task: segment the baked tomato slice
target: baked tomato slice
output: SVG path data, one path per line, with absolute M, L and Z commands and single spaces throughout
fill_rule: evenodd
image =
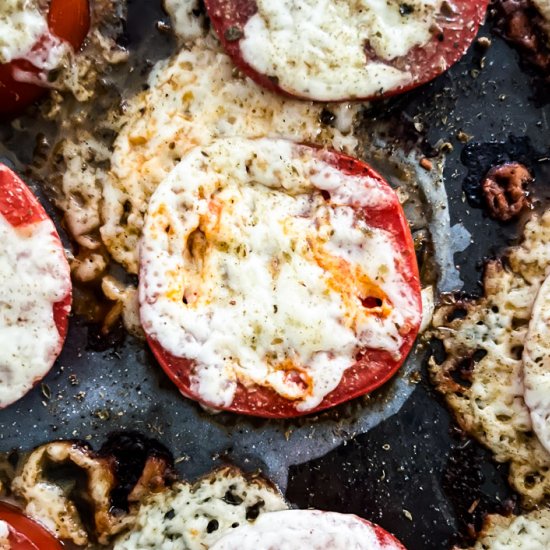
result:
M 62 550 L 62 545 L 52 534 L 43 527 L 26 516 L 19 510 L 13 506 L 5 503 L 0 503 L 0 521 L 5 522 L 9 531 L 8 539 L 10 544 L 10 550 Z
M 380 527 L 354 515 L 314 510 L 286 510 L 261 514 L 253 523 L 247 523 L 231 530 L 211 546 L 211 550 L 254 550 L 258 548 L 285 548 L 285 550 L 300 550 L 306 548 L 310 550 L 347 550 L 351 548 L 362 548 L 370 550 L 405 550 L 404 546 L 392 535 Z
M 33 63 L 32 59 L 48 57 L 48 49 L 53 44 L 52 36 L 71 45 L 74 50 L 80 48 L 88 32 L 90 25 L 89 0 L 51 0 L 47 17 L 48 28 L 51 35 L 40 38 L 30 52 L 28 58 L 21 58 L 13 59 L 8 63 L 0 64 L 0 118 L 17 115 L 26 107 L 45 93 L 47 87 L 40 84 L 39 76 L 42 70 Z
M 320 101 L 335 101 L 379 98 L 401 93 L 434 79 L 461 58 L 475 37 L 486 12 L 488 0 L 418 0 L 377 2 L 349 0 L 338 0 L 319 4 L 318 0 L 293 1 L 251 0 L 204 0 L 214 28 L 224 47 L 235 63 L 245 74 L 266 88 L 293 96 Z
M 5 407 L 20 398 L 47 374 L 61 350 L 67 332 L 72 290 L 69 267 L 62 244 L 52 221 L 31 191 L 15 173 L 0 163 L 0 284 L 2 288 L 2 299 L 0 303 L 0 363 L 5 374 L 0 385 L 0 407 Z
M 158 187 L 150 202 L 140 248 L 140 315 L 151 349 L 181 393 L 211 408 L 264 417 L 292 417 L 320 411 L 374 390 L 395 374 L 413 346 L 421 321 L 420 286 L 412 236 L 396 194 L 384 180 L 365 163 L 345 155 L 284 140 L 221 139 L 206 147 L 193 149 Z

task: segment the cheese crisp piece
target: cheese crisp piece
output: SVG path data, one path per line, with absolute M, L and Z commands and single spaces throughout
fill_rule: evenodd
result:
M 140 508 L 133 528 L 115 542 L 114 550 L 148 550 L 152 549 L 173 550 L 203 550 L 209 548 L 224 534 L 239 526 L 248 524 L 266 512 L 282 510 L 287 509 L 287 504 L 277 489 L 263 478 L 245 475 L 235 468 L 227 467 L 208 475 L 193 485 L 184 482 L 176 483 L 171 489 L 152 496 Z
M 523 357 L 524 369 L 525 401 L 530 410 L 534 430 L 546 450 L 550 453 L 550 277 L 545 280 L 540 289 L 533 308 L 531 320 L 525 342 Z
M 523 367 L 522 355 L 535 302 L 550 263 L 550 210 L 541 216 L 535 215 L 526 226 L 522 243 L 508 251 L 505 262 L 493 261 L 486 266 L 484 278 L 484 295 L 480 300 L 465 301 L 443 306 L 436 311 L 433 322 L 435 336 L 443 342 L 447 357 L 441 365 L 431 358 L 430 369 L 433 382 L 444 395 L 460 426 L 492 451 L 497 462 L 510 462 L 509 482 L 522 496 L 526 505 L 532 506 L 550 496 L 550 454 L 544 447 L 533 430 L 533 423 L 524 398 Z
M 97 184 L 102 188 L 103 202 L 101 235 L 110 253 L 132 273 L 137 273 L 137 247 L 150 197 L 158 185 L 190 149 L 198 145 L 206 145 L 217 137 L 282 137 L 331 147 L 351 153 L 357 145 L 355 138 L 350 135 L 354 109 L 330 107 L 332 112 L 351 115 L 337 118 L 329 127 L 320 123 L 325 105 L 286 99 L 265 91 L 237 73 L 230 59 L 224 54 L 201 41 L 191 49 L 182 49 L 174 58 L 158 64 L 149 78 L 148 89 L 129 102 L 110 159 L 111 169 L 108 174 L 94 174 L 86 188 L 86 208 L 82 209 L 82 200 L 70 201 L 67 205 L 69 222 L 77 233 L 88 232 L 99 221 Z M 76 155 L 71 171 L 64 178 L 64 194 L 82 196 L 82 163 Z
M 357 353 L 366 348 L 386 351 L 399 361 L 405 333 L 420 320 L 415 296 L 399 270 L 400 254 L 390 232 L 370 227 L 358 213 L 363 209 L 381 207 L 395 198 L 392 190 L 371 177 L 346 175 L 313 155 L 313 150 L 284 140 L 253 140 L 236 139 L 215 141 L 210 147 L 194 149 L 160 185 L 151 199 L 140 251 L 140 300 L 143 329 L 170 354 L 195 361 L 191 387 L 214 408 L 231 406 L 238 382 L 269 387 L 287 399 L 299 401 L 298 410 L 312 410 L 339 384 L 345 370 L 355 364 Z M 360 301 L 371 297 L 380 299 L 380 306 L 371 310 Z
M 367 97 L 405 85 L 413 79 L 409 69 L 392 66 L 391 62 L 408 54 L 411 49 L 427 44 L 433 37 L 433 28 L 441 9 L 442 0 L 411 0 L 406 3 L 407 9 L 403 9 L 404 3 L 398 0 L 307 0 L 299 2 L 292 0 L 256 0 L 258 11 L 246 24 L 240 47 L 244 60 L 258 72 L 276 78 L 279 86 L 291 93 L 326 100 Z M 367 62 L 366 45 L 372 50 L 372 59 Z
M 491 515 L 486 518 L 482 531 L 476 543 L 469 550 L 548 550 L 550 546 L 550 509 L 538 510 L 525 515 L 505 517 L 498 515 Z M 460 550 L 458 547 L 453 550 Z
M 373 526 L 356 516 L 313 510 L 288 510 L 263 514 L 252 524 L 244 525 L 228 533 L 210 548 L 213 550 L 276 550 L 280 549 L 289 550 L 366 550 L 403 550 L 403 546 L 391 542 L 388 536 L 382 543 Z

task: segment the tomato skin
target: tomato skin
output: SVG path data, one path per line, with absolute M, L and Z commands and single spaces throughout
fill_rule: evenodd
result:
M 0 118 L 7 118 L 21 113 L 23 109 L 46 93 L 47 88 L 34 84 L 14 80 L 14 70 L 20 70 L 37 74 L 39 71 L 28 61 L 24 59 L 16 59 L 7 64 L 0 64 Z M 81 46 L 88 32 L 90 25 L 89 0 L 51 0 L 48 16 L 48 24 L 50 32 L 68 43 L 76 50 Z
M 15 507 L 4 502 L 0 502 L 0 520 L 5 521 L 10 527 L 10 532 L 9 539 L 11 546 L 11 550 L 62 550 L 63 546 L 52 534 L 43 527 L 26 516 L 19 510 Z
M 282 88 L 274 78 L 259 72 L 248 64 L 240 51 L 240 39 L 234 40 L 235 30 L 242 31 L 248 21 L 257 11 L 256 0 L 204 0 L 213 27 L 225 50 L 230 56 L 237 67 L 247 76 L 266 89 L 290 97 L 328 102 L 351 101 L 360 100 L 365 101 L 397 95 L 409 91 L 434 79 L 456 63 L 466 52 L 477 33 L 487 11 L 489 0 L 456 0 L 452 3 L 459 11 L 459 17 L 467 24 L 458 26 L 457 17 L 450 18 L 443 28 L 443 40 L 435 36 L 426 46 L 413 48 L 405 58 L 412 74 L 412 81 L 406 85 L 365 97 L 343 97 L 336 99 L 306 96 L 294 91 Z
M 401 542 L 388 532 L 379 526 L 359 517 L 361 521 L 369 525 L 374 531 L 378 540 L 382 545 L 387 546 L 393 550 L 407 550 L 401 543 Z
M 220 409 L 242 414 L 267 418 L 289 418 L 313 414 L 371 392 L 382 385 L 395 375 L 413 347 L 420 325 L 420 314 L 418 321 L 403 338 L 403 344 L 401 348 L 401 359 L 397 361 L 388 352 L 374 349 L 364 349 L 354 365 L 345 371 L 339 384 L 317 407 L 306 411 L 297 410 L 295 404 L 276 393 L 273 389 L 255 385 L 247 388 L 239 382 L 232 404 Z M 364 220 L 372 227 L 383 229 L 391 235 L 402 253 L 401 273 L 415 296 L 418 312 L 422 311 L 420 280 L 413 240 L 406 217 L 395 193 L 392 200 L 377 208 L 363 209 Z M 192 391 L 190 378 L 194 364 L 190 359 L 175 356 L 166 351 L 153 337 L 147 335 L 148 342 L 159 363 L 183 395 L 219 411 L 219 406 L 206 401 L 198 394 Z M 337 152 L 311 147 L 319 158 L 350 176 L 364 176 L 373 178 L 385 186 L 389 186 L 382 177 L 364 162 Z
M 50 218 L 37 199 L 24 182 L 12 171 L 0 162 L 0 213 L 13 227 L 19 227 L 36 223 Z M 70 290 L 63 299 L 53 305 L 53 316 L 59 334 L 61 346 L 65 340 L 68 328 L 68 316 L 71 308 L 72 294 Z M 61 247 L 63 246 L 59 237 L 56 232 L 54 235 Z M 67 263 L 67 277 L 70 278 L 70 270 Z

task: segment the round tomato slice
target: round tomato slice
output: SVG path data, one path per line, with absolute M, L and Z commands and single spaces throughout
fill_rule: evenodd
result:
M 47 88 L 33 83 L 19 81 L 14 74 L 18 71 L 22 71 L 31 75 L 37 75 L 41 72 L 27 59 L 15 59 L 8 63 L 0 65 L 0 118 L 17 115 L 26 107 L 34 101 L 38 99 L 46 92 Z M 62 40 L 67 42 L 76 50 L 81 46 L 88 32 L 90 25 L 89 0 L 51 0 L 48 15 L 48 26 L 51 33 Z M 47 38 L 43 38 L 32 50 L 38 49 L 47 42 Z
M 246 524 L 231 530 L 212 545 L 211 550 L 254 550 L 258 548 L 284 548 L 288 550 L 299 550 L 306 548 L 313 550 L 346 550 L 350 548 L 363 548 L 367 550 L 405 550 L 404 546 L 392 535 L 377 525 L 354 515 L 314 510 L 286 510 L 261 514 L 255 522 Z
M 72 291 L 69 266 L 58 234 L 52 221 L 25 183 L 11 170 L 0 162 L 0 216 L 3 225 L 8 224 L 17 231 L 11 236 L 18 238 L 20 233 L 23 239 L 16 245 L 8 242 L 4 249 L 0 245 L 0 260 L 6 268 L 0 274 L 11 279 L 3 282 L 4 292 L 14 292 L 16 301 L 4 310 L 0 305 L 0 325 L 4 325 L 7 330 L 17 330 L 13 339 L 14 347 L 9 365 L 2 365 L 6 369 L 12 368 L 14 372 L 9 384 L 0 384 L 0 407 L 5 407 L 20 398 L 47 374 L 61 350 L 67 333 L 69 312 L 71 307 Z M 33 358 L 27 357 L 24 363 L 18 364 L 18 352 L 29 347 L 21 338 L 26 325 L 40 331 L 47 328 L 31 324 L 39 315 L 43 323 L 52 318 L 57 335 L 44 340 L 35 333 L 29 333 L 28 340 L 34 342 Z M 11 316 L 18 306 L 28 313 L 28 318 L 15 324 Z M 30 294 L 26 297 L 16 293 L 18 277 Z M 21 265 L 36 271 L 20 273 Z M 36 278 L 41 279 L 45 290 L 32 281 Z M 43 249 L 37 250 L 32 241 L 36 238 Z M 33 247 L 33 253 L 24 250 L 26 243 Z M 11 294 L 3 296 L 3 303 L 9 303 Z M 41 349 L 40 343 L 50 342 Z M 13 257 L 19 259 L 13 264 Z
M 402 93 L 434 79 L 462 57 L 474 38 L 485 16 L 488 0 L 463 0 L 427 2 L 423 0 L 411 0 L 407 2 L 389 1 L 375 7 L 365 1 L 340 0 L 323 4 L 322 12 L 315 0 L 300 2 L 261 0 L 204 0 L 214 28 L 227 53 L 244 73 L 265 88 L 292 96 L 321 101 L 368 100 Z
M 11 550 L 62 550 L 63 546 L 52 534 L 43 527 L 26 516 L 14 506 L 0 502 L 0 520 L 7 523 L 9 530 L 9 540 Z
M 314 413 L 375 390 L 395 374 L 412 348 L 420 327 L 421 309 L 420 285 L 412 235 L 396 194 L 382 178 L 365 163 L 342 154 L 279 140 L 221 140 L 206 148 L 193 150 L 159 187 L 151 199 L 140 252 L 140 316 L 152 351 L 182 394 L 213 408 L 262 417 L 282 418 Z M 271 203 L 270 189 L 279 186 L 286 193 L 299 179 L 278 180 L 285 165 L 291 174 L 311 173 L 323 190 L 312 185 L 312 194 Z M 266 191 L 251 191 L 260 186 L 252 180 L 235 189 L 231 187 L 254 171 L 233 172 L 234 166 L 253 166 L 257 163 L 267 175 Z M 341 227 L 332 241 L 335 229 L 326 224 L 327 215 Z M 245 256 L 235 262 L 227 248 Z M 190 191 L 185 201 L 179 196 L 184 186 Z M 256 377 L 256 364 L 268 365 Z M 225 169 L 232 183 L 224 188 Z M 392 348 L 382 343 L 387 337 L 394 342 Z M 224 350 L 207 356 L 213 348 Z M 275 243 L 266 253 L 267 242 Z M 241 234 L 243 241 L 231 239 Z

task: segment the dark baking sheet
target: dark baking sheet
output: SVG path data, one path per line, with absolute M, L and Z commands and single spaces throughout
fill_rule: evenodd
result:
M 54 438 L 79 438 L 98 448 L 108 433 L 122 429 L 138 430 L 165 443 L 173 451 L 181 474 L 193 478 L 228 460 L 247 470 L 261 469 L 279 483 L 292 504 L 354 513 L 373 520 L 396 534 L 410 550 L 445 549 L 488 511 L 504 510 L 513 498 L 506 484 L 506 467 L 493 465 L 487 452 L 453 430 L 447 411 L 428 384 L 424 370 L 420 382 L 409 376 L 421 363 L 427 349 L 420 348 L 402 375 L 367 399 L 361 399 L 319 417 L 290 422 L 263 421 L 226 414 L 210 416 L 193 403 L 181 398 L 143 344 L 116 330 L 107 340 L 81 319 L 72 318 L 67 344 L 58 362 L 44 383 L 15 405 L 0 413 L 0 450 L 27 449 Z M 537 174 L 537 197 L 549 193 L 550 169 L 546 157 L 550 156 L 549 107 L 544 105 L 545 97 L 519 65 L 517 54 L 491 32 L 490 22 L 481 32 L 494 41 L 487 53 L 474 47 L 463 60 L 435 82 L 388 103 L 375 105 L 370 113 L 372 128 L 383 122 L 424 125 L 426 138 L 421 146 L 428 152 L 441 139 L 455 145 L 447 159 L 445 178 L 453 224 L 462 223 L 472 236 L 472 244 L 455 258 L 465 284 L 463 291 L 478 293 L 482 259 L 494 255 L 516 236 L 518 227 L 491 222 L 476 205 L 475 185 L 469 186 L 470 202 L 464 197 L 463 184 L 477 182 L 481 173 L 498 157 L 524 160 Z M 156 31 L 156 21 L 165 18 L 155 0 L 130 0 L 125 42 L 133 53 L 131 63 L 140 68 L 167 54 L 173 46 L 171 38 Z M 25 163 L 32 149 L 30 135 L 19 135 L 0 127 L 3 144 Z M 467 145 L 456 138 L 459 130 L 473 137 Z M 140 81 L 139 71 L 133 72 L 129 86 Z M 17 161 L 13 155 L 6 152 L 4 160 Z

